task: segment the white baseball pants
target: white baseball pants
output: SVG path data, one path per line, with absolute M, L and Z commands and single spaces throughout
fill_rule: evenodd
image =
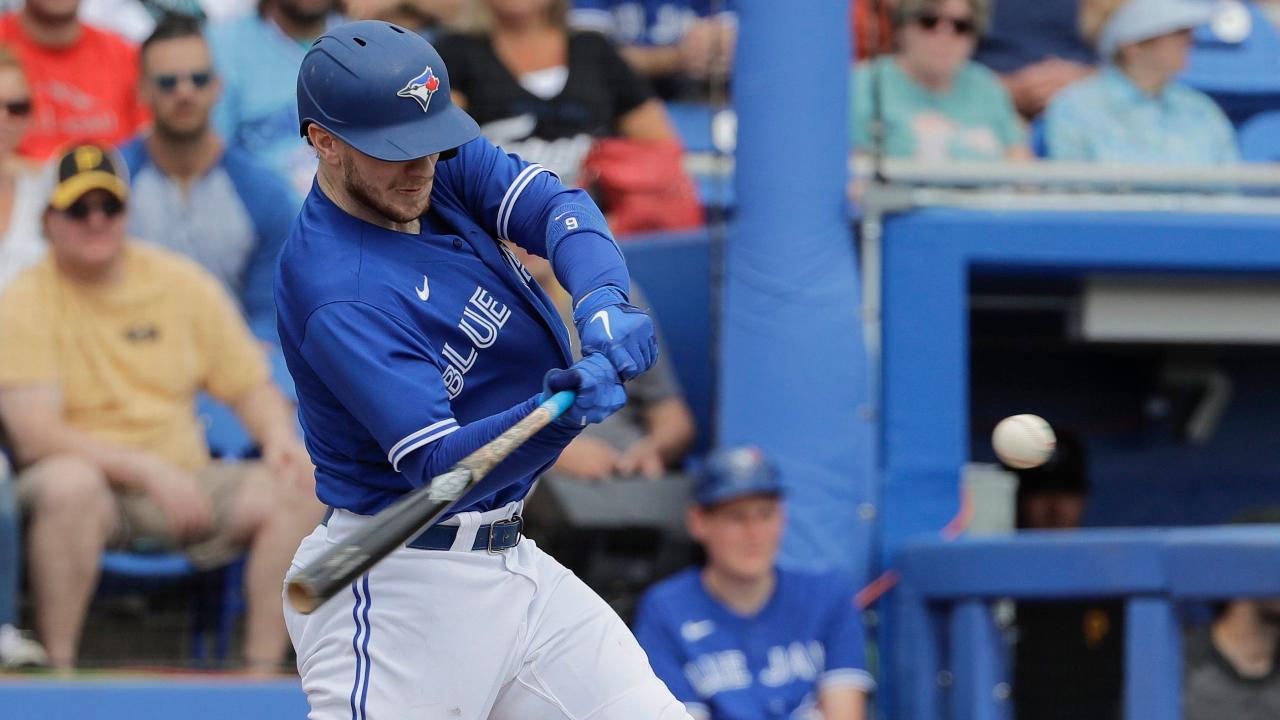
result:
M 684 707 L 654 674 L 642 649 L 616 613 L 584 583 L 528 539 L 501 554 L 470 550 L 478 526 L 511 517 L 519 509 L 516 503 L 495 512 L 460 514 L 448 522 L 460 527 L 453 551 L 397 549 L 366 575 L 310 615 L 301 615 L 285 603 L 285 617 L 314 720 L 691 720 Z M 370 520 L 340 510 L 302 542 L 294 558 L 292 573 Z

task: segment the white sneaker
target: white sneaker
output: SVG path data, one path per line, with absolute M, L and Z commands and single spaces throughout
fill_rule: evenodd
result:
M 27 667 L 38 667 L 47 666 L 49 661 L 47 653 L 40 643 L 26 636 L 13 625 L 0 625 L 0 668 L 11 669 Z

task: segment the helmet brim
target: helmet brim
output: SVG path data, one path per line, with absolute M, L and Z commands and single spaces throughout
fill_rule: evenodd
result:
M 364 154 L 380 160 L 397 162 L 417 159 L 457 148 L 480 136 L 479 126 L 472 117 L 456 105 L 450 105 L 446 110 L 433 116 L 424 116 L 402 124 L 372 128 L 336 128 L 317 120 L 312 120 Z

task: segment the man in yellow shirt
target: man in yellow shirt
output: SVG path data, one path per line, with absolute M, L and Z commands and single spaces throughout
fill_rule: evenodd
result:
M 181 548 L 198 567 L 216 567 L 248 549 L 246 661 L 252 669 L 266 671 L 279 665 L 287 646 L 280 601 L 282 579 L 298 543 L 316 524 L 320 515 L 309 459 L 297 436 L 292 408 L 271 382 L 264 353 L 217 280 L 190 261 L 169 252 L 130 241 L 125 234 L 128 191 L 123 162 L 107 147 L 84 143 L 55 158 L 53 185 L 43 219 L 50 251 L 42 261 L 18 277 L 0 298 L 0 414 L 21 468 L 16 491 L 30 518 L 28 554 L 39 632 L 55 668 L 73 668 L 84 616 L 97 581 L 100 556 L 105 548 Z M 233 407 L 262 449 L 262 462 L 213 463 L 194 403 L 201 389 Z

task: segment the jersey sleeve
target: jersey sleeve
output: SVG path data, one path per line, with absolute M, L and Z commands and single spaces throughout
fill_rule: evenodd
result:
M 866 692 L 875 688 L 875 681 L 866 669 L 865 644 L 861 615 L 854 603 L 854 590 L 842 582 L 832 581 L 828 591 L 830 612 L 823 642 L 826 660 L 823 674 L 819 680 L 820 688 L 846 687 Z
M 482 137 L 462 145 L 456 157 L 438 164 L 436 181 L 462 204 L 470 216 L 497 239 L 512 241 L 529 252 L 549 260 L 561 284 L 576 301 L 591 291 L 609 284 L 629 293 L 630 280 L 621 251 L 613 237 L 601 212 L 584 190 L 565 187 L 555 175 L 539 164 L 526 162 L 518 157 L 504 152 Z
M 239 171 L 234 179 L 254 224 L 256 244 L 245 268 L 240 301 L 251 328 L 257 337 L 274 343 L 278 341 L 274 292 L 274 276 L 276 262 L 302 202 L 284 179 L 262 169 L 252 174 Z
M 669 616 L 664 604 L 650 592 L 644 596 L 638 604 L 632 630 L 637 640 L 647 655 L 652 668 L 676 698 L 689 707 L 691 712 L 699 707 L 705 711 L 705 706 L 684 673 L 685 654 L 674 629 L 675 622 Z
M 385 311 L 360 301 L 326 303 L 309 316 L 299 353 L 345 409 L 370 434 L 386 454 L 387 462 L 414 486 L 423 485 L 528 415 L 537 405 L 537 397 L 462 427 L 453 415 L 442 374 L 443 363 L 427 340 L 417 331 Z M 552 424 L 528 440 L 491 471 L 479 485 L 460 500 L 464 506 L 524 478 L 553 461 L 578 432 Z

